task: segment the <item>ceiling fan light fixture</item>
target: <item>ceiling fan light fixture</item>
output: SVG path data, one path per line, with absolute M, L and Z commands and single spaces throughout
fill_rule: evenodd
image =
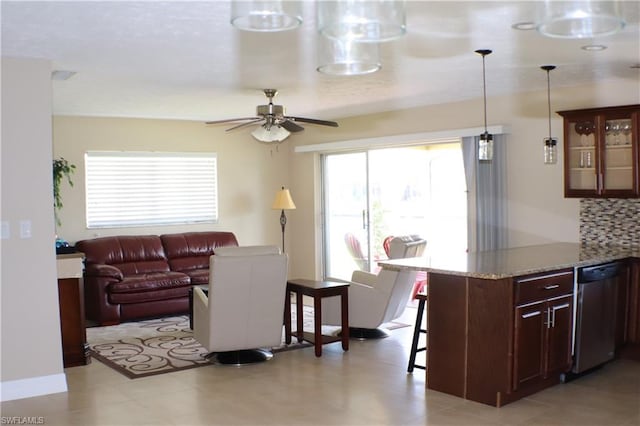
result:
M 250 133 L 257 140 L 261 142 L 268 143 L 278 143 L 284 141 L 291 133 L 285 129 L 281 126 L 277 124 L 269 125 L 266 123 L 263 125 L 258 127 Z
M 376 72 L 381 68 L 381 63 L 379 57 L 379 48 L 378 44 L 372 43 L 363 43 L 346 40 L 332 39 L 323 36 L 319 36 L 318 63 L 317 71 L 330 75 L 343 76 L 364 75 Z
M 231 24 L 239 30 L 258 32 L 273 32 L 290 30 L 298 27 L 302 22 L 301 3 L 297 1 L 277 0 L 270 1 L 250 0 L 233 0 L 231 3 Z
M 405 0 L 371 0 L 325 1 L 317 1 L 317 25 L 319 33 L 326 37 L 334 39 L 349 40 L 367 43 L 376 43 L 394 40 L 406 34 L 406 23 Z
M 493 157 L 493 135 L 488 132 L 487 123 L 487 109 L 486 86 L 485 59 L 486 56 L 492 53 L 492 50 L 485 49 L 481 49 L 474 52 L 482 56 L 483 70 L 483 94 L 484 116 L 484 132 L 479 136 L 478 151 L 478 161 L 492 161 Z
M 601 37 L 611 35 L 616 33 L 624 28 L 625 22 L 621 15 L 618 1 L 603 1 L 585 0 L 567 1 L 545 0 L 543 15 L 537 27 L 538 32 L 543 35 L 556 38 L 577 39 Z

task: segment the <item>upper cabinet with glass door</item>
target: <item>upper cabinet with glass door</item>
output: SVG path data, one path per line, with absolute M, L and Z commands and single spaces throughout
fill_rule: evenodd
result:
M 557 112 L 564 118 L 564 137 L 565 197 L 635 198 L 640 195 L 639 175 L 640 163 L 639 134 L 640 122 L 640 105 L 588 109 Z

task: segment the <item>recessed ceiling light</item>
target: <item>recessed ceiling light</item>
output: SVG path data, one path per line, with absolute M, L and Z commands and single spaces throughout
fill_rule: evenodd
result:
M 62 81 L 67 80 L 74 76 L 76 73 L 75 71 L 63 70 L 56 70 L 52 71 L 51 76 L 52 80 Z
M 607 49 L 607 46 L 603 45 L 584 45 L 586 46 L 582 46 L 581 49 L 587 51 L 601 51 Z
M 536 28 L 536 24 L 534 22 L 528 21 L 524 21 L 526 22 L 519 22 L 512 25 L 511 27 L 516 30 L 533 30 Z

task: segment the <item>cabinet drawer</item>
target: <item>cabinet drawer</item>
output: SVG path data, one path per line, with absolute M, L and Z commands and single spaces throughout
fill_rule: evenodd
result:
M 573 287 L 574 281 L 573 274 L 573 270 L 563 270 L 541 275 L 522 277 L 515 279 L 515 297 L 516 305 L 520 305 L 547 299 L 559 296 L 573 292 Z

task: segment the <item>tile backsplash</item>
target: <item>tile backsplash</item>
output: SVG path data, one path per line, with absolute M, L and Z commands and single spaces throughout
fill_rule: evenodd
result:
M 594 199 L 586 198 L 580 200 L 580 239 L 583 244 L 618 245 L 640 247 L 640 199 Z

